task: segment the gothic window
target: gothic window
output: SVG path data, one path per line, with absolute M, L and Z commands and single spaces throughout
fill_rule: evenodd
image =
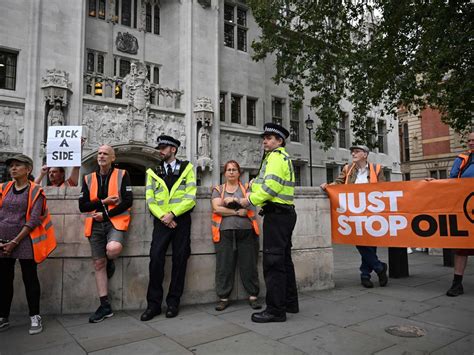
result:
M 150 65 L 146 65 L 147 73 L 147 78 L 150 82 L 151 80 L 151 67 Z
M 106 12 L 106 4 L 105 0 L 99 0 L 98 13 L 98 18 L 101 19 L 105 20 Z
M 136 28 L 137 26 L 137 4 L 138 0 L 133 0 L 133 28 Z
M 89 0 L 88 13 L 88 15 L 92 17 L 96 17 L 96 0 Z
M 158 5 L 155 5 L 154 8 L 154 24 L 153 22 L 154 34 L 160 35 L 160 9 Z
M 220 93 L 219 106 L 220 104 L 220 121 L 225 122 L 226 103 L 226 94 L 224 93 Z
M 98 62 L 97 71 L 99 73 L 104 73 L 104 56 L 100 54 L 98 55 L 97 64 Z
M 131 5 L 132 0 L 122 0 L 121 17 L 121 24 L 125 26 L 131 27 L 131 15 L 132 9 Z
M 152 24 L 152 7 L 148 2 L 145 6 L 146 12 L 146 19 L 145 28 L 146 32 L 151 32 Z
M 384 121 L 380 119 L 377 123 L 377 140 L 378 152 L 381 153 L 387 153 L 386 142 L 386 125 Z
M 283 100 L 278 98 L 273 98 L 272 101 L 272 122 L 277 124 L 282 125 L 283 121 Z
M 159 84 L 159 67 L 155 66 L 153 70 L 153 81 L 151 81 L 155 84 Z
M 290 127 L 290 140 L 294 142 L 299 142 L 300 140 L 300 111 L 293 103 L 291 106 Z
M 87 72 L 94 72 L 95 70 L 95 64 L 94 66 L 95 58 L 94 53 L 90 52 L 87 55 Z
M 124 78 L 130 71 L 130 66 L 131 64 L 129 60 L 121 59 L 120 58 L 119 73 L 119 77 Z
M 349 122 L 348 113 L 344 112 L 341 112 L 341 118 L 338 125 L 338 132 L 339 148 L 348 148 L 349 144 L 348 143 L 348 130 Z
M 255 126 L 256 124 L 256 109 L 257 99 L 249 98 L 247 98 L 247 125 L 251 126 Z
M 231 98 L 231 122 L 234 123 L 240 123 L 241 121 L 241 98 L 240 96 L 232 95 Z
M 234 4 L 226 3 L 224 6 L 224 45 L 228 47 L 235 48 L 235 43 L 237 39 L 237 49 L 243 51 L 247 51 L 247 9 L 243 7 Z
M 16 90 L 16 75 L 17 59 L 18 53 L 4 50 L 0 48 L 0 89 Z

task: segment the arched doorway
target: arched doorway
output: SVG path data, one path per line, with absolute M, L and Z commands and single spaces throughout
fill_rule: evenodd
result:
M 133 144 L 124 144 L 112 145 L 115 151 L 116 159 L 114 166 L 128 171 L 133 186 L 145 186 L 145 175 L 147 169 L 156 167 L 159 161 L 159 155 L 156 149 L 147 145 L 139 143 L 135 143 Z M 96 157 L 97 157 L 96 151 L 95 149 L 83 155 L 81 174 L 85 175 L 97 169 Z

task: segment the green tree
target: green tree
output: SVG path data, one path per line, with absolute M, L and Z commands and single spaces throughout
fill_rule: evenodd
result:
M 256 21 L 262 31 L 261 36 L 252 43 L 255 60 L 261 60 L 271 54 L 276 61 L 276 73 L 273 79 L 277 84 L 282 82 L 289 83 L 291 97 L 301 105 L 306 89 L 310 91 L 310 102 L 320 121 L 315 133 L 316 139 L 326 148 L 331 147 L 340 117 L 340 101 L 345 98 L 352 103 L 354 118 L 351 124 L 357 143 L 371 143 L 370 137 L 375 133 L 367 129 L 368 111 L 377 107 L 379 115 L 396 118 L 396 109 L 402 106 L 415 112 L 426 107 L 437 108 L 442 114 L 442 120 L 458 132 L 470 127 L 472 123 L 473 103 L 474 13 L 472 4 L 468 1 L 428 0 L 424 1 L 396 0 L 351 1 L 291 0 L 247 0 Z

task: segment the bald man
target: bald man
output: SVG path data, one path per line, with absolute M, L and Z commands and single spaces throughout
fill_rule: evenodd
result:
M 113 316 L 112 309 L 108 297 L 108 278 L 112 278 L 115 268 L 113 260 L 119 256 L 123 247 L 125 235 L 130 222 L 130 209 L 133 203 L 133 196 L 130 178 L 127 172 L 113 167 L 112 165 L 115 160 L 115 153 L 112 147 L 103 144 L 98 150 L 97 156 L 98 168 L 95 172 L 84 176 L 81 194 L 79 200 L 79 207 L 81 212 L 86 213 L 84 232 L 90 243 L 97 289 L 99 295 L 100 305 L 96 312 L 90 316 L 89 322 L 94 323 L 100 322 L 106 318 Z

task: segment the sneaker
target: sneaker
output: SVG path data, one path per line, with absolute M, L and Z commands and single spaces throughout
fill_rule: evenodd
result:
M 35 315 L 31 317 L 30 316 L 31 323 L 29 331 L 29 334 L 32 335 L 41 333 L 43 329 L 42 324 L 42 320 L 40 315 Z
M 114 260 L 107 259 L 107 263 L 106 267 L 107 277 L 108 279 L 112 278 L 115 272 L 115 265 Z
M 215 307 L 215 310 L 218 311 L 222 311 L 226 309 L 229 305 L 230 303 L 228 299 L 222 300 L 221 298 Z
M 366 288 L 373 288 L 374 286 L 371 280 L 366 278 L 361 278 L 361 284 Z
M 383 270 L 378 273 L 377 273 L 379 280 L 379 284 L 381 287 L 385 287 L 386 286 L 388 282 L 387 269 L 387 264 L 385 263 L 383 263 Z
M 446 295 L 451 297 L 455 297 L 463 294 L 464 293 L 462 283 L 453 283 L 451 287 L 447 292 Z
M 112 310 L 110 305 L 104 306 L 100 305 L 96 311 L 95 313 L 90 316 L 89 321 L 91 323 L 97 323 L 102 321 L 106 318 L 112 317 L 114 314 Z
M 9 327 L 10 326 L 8 318 L 4 318 L 0 317 L 0 332 L 3 331 L 7 330 Z

